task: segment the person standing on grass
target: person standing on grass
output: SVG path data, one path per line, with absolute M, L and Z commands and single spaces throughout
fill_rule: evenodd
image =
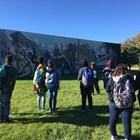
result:
M 77 79 L 80 81 L 80 88 L 82 100 L 82 110 L 80 111 L 85 112 L 86 110 L 86 99 L 88 96 L 88 102 L 89 106 L 88 110 L 91 111 L 92 111 L 92 100 L 91 91 L 93 84 L 93 80 L 94 78 L 93 73 L 91 69 L 88 64 L 88 61 L 86 60 L 82 60 L 81 63 L 82 68 L 79 70 Z M 85 86 L 85 84 L 83 80 L 83 76 L 85 71 L 87 71 L 90 75 L 91 73 L 91 78 L 92 76 L 91 81 L 92 81 L 90 85 L 89 86 Z
M 133 109 L 133 94 L 135 94 L 134 88 L 130 80 L 130 78 L 128 75 L 128 70 L 127 70 L 125 65 L 123 64 L 119 64 L 115 69 L 112 75 L 107 84 L 106 89 L 107 93 L 109 93 L 109 101 L 110 99 L 109 107 L 110 115 L 109 124 L 111 135 L 111 140 L 116 140 L 120 138 L 121 137 L 117 134 L 116 125 L 118 121 L 119 117 L 120 113 L 121 114 L 122 122 L 124 126 L 125 136 L 125 140 L 130 140 L 132 139 L 131 132 L 132 131 L 131 124 Z
M 91 61 L 90 66 L 93 71 L 94 77 L 94 81 L 91 93 L 94 94 L 94 90 L 95 92 L 94 87 L 96 90 L 97 94 L 100 94 L 100 91 L 98 81 L 98 71 L 96 69 L 96 65 L 93 61 L 92 63 Z
M 10 113 L 10 108 L 12 93 L 14 89 L 16 81 L 17 76 L 17 72 L 15 67 L 12 64 L 13 57 L 11 55 L 7 55 L 5 59 L 5 75 L 1 82 L 1 92 L 2 104 L 1 117 L 0 121 L 4 123 L 9 122 L 11 121 L 9 117 Z
M 138 102 L 140 107 L 140 63 L 139 65 L 139 69 L 136 75 L 136 90 L 138 90 Z
M 33 84 L 37 94 L 38 94 L 37 101 L 37 105 L 38 109 L 40 109 L 45 110 L 46 100 L 46 90 L 45 81 L 45 77 L 46 69 L 43 63 L 44 63 L 44 58 L 41 56 L 39 56 L 38 59 L 38 65 L 35 71 L 33 80 Z M 41 105 L 41 101 L 42 99 L 42 103 Z
M 48 63 L 48 65 L 46 69 L 47 69 L 46 74 L 46 78 L 45 83 L 47 90 L 48 88 L 49 99 L 49 103 L 50 113 L 55 113 L 56 111 L 57 97 L 58 93 L 58 89 L 60 89 L 60 81 L 59 83 L 60 79 L 60 76 L 56 70 L 54 68 L 53 64 L 51 60 L 49 60 Z
M 104 89 L 106 89 L 106 87 L 107 83 L 111 76 L 112 70 L 113 72 L 112 66 L 113 68 L 113 64 L 112 60 L 108 60 L 105 68 L 103 69 L 102 74 L 103 79 Z

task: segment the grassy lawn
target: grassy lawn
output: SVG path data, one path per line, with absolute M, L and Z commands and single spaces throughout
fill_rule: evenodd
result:
M 37 109 L 37 95 L 32 93 L 32 80 L 17 80 L 15 88 L 12 99 L 12 113 L 11 117 L 14 122 L 7 124 L 0 124 L 0 140 L 110 140 L 110 134 L 108 124 L 109 119 L 108 102 L 108 97 L 103 87 L 102 80 L 99 81 L 101 91 L 101 95 L 96 95 L 96 92 L 93 98 L 93 112 L 81 112 L 81 99 L 79 87 L 79 82 L 73 77 L 68 78 L 64 77 L 61 81 L 61 88 L 58 94 L 58 99 L 57 106 L 58 110 L 56 114 L 50 114 L 47 110 L 43 111 Z M 132 134 L 134 140 L 140 140 L 140 107 L 138 107 L 138 102 L 136 102 L 135 109 L 133 114 L 132 125 Z M 120 118 L 117 128 L 119 134 L 124 135 L 123 125 Z M 48 109 L 48 94 L 47 96 L 46 108 Z

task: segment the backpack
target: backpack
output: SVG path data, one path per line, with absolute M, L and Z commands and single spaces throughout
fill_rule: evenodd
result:
M 0 65 L 0 89 L 1 89 L 6 79 L 7 69 L 6 65 Z
M 59 76 L 57 72 L 56 71 L 51 74 L 50 75 L 47 81 L 46 86 L 48 89 L 58 89 L 59 87 Z
M 86 68 L 83 68 L 82 77 L 82 84 L 86 87 L 92 86 L 94 81 L 94 77 L 92 69 L 88 67 L 84 67 Z
M 122 108 L 122 109 L 131 107 L 133 104 L 133 99 L 134 89 L 131 83 L 128 78 L 125 77 L 122 81 L 118 82 L 114 82 L 113 97 L 115 103 L 117 107 Z
M 39 94 L 47 91 L 45 84 L 45 75 L 46 69 L 42 66 L 41 66 L 37 67 L 37 68 L 34 75 L 33 84 L 33 92 Z
M 111 76 L 111 74 L 113 70 L 110 68 L 107 67 L 103 69 L 103 74 L 104 78 L 110 78 Z

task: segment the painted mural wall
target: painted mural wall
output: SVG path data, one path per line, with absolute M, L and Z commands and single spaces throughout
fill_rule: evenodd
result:
M 114 66 L 116 63 L 120 56 L 120 44 L 111 43 L 95 41 L 86 40 L 80 39 L 70 38 L 55 36 L 40 34 L 25 32 L 8 30 L 0 29 L 0 61 L 4 61 L 4 59 L 7 54 L 11 54 L 13 57 L 13 64 L 17 67 L 18 73 L 18 77 L 32 77 L 37 64 L 37 57 L 39 56 L 43 56 L 46 64 L 49 59 L 52 59 L 53 62 L 58 71 L 62 74 L 66 74 L 77 73 L 80 67 L 80 61 L 86 58 L 89 62 L 94 61 L 96 64 L 98 68 L 102 69 L 105 65 L 108 59 L 110 59 L 114 62 Z

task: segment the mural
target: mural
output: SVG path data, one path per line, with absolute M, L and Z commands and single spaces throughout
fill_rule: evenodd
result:
M 89 62 L 94 61 L 96 62 L 98 68 L 101 69 L 104 67 L 108 59 L 112 59 L 115 65 L 117 62 L 117 60 L 120 56 L 120 44 L 109 43 L 103 42 L 94 41 L 79 39 L 70 38 L 62 37 L 47 35 L 32 33 L 16 31 L 0 29 L 0 61 L 4 61 L 4 59 L 7 54 L 11 54 L 13 57 L 13 62 L 16 67 L 17 67 L 18 73 L 18 77 L 29 77 L 33 76 L 34 71 L 37 65 L 37 57 L 39 56 L 43 56 L 46 64 L 49 59 L 53 61 L 56 68 L 61 74 L 68 74 L 77 73 L 80 67 L 80 61 L 83 59 L 87 59 Z

